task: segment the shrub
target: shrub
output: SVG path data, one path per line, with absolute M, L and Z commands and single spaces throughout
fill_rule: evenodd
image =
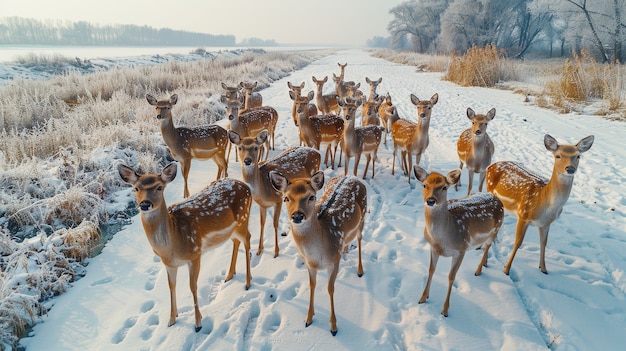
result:
M 501 68 L 501 59 L 503 54 L 496 49 L 495 45 L 488 45 L 483 48 L 474 46 L 467 51 L 463 56 L 452 55 L 447 72 L 443 78 L 463 86 L 494 87 L 503 77 L 503 71 Z

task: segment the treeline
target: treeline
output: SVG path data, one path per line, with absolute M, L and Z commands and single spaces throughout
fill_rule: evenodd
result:
M 126 25 L 96 25 L 83 21 L 75 22 L 56 20 L 40 20 L 17 17 L 0 18 L 0 44 L 25 45 L 102 45 L 155 46 L 236 46 L 235 35 L 216 35 L 168 29 L 169 28 L 156 29 L 148 26 Z

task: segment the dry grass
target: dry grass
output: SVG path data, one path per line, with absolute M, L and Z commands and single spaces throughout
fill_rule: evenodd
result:
M 488 45 L 483 48 L 474 46 L 467 51 L 463 56 L 452 55 L 448 69 L 443 78 L 463 86 L 493 87 L 500 81 L 504 80 L 504 74 L 505 70 L 502 68 L 503 52 L 499 51 L 494 45 Z

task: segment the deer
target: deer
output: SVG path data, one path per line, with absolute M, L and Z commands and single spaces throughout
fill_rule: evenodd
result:
M 262 97 L 260 93 L 254 91 L 257 87 L 257 82 L 251 83 L 244 82 L 240 82 L 239 85 L 242 89 L 243 93 L 244 103 L 243 108 L 246 110 L 263 106 Z
M 217 179 L 228 176 L 228 163 L 226 157 L 226 151 L 228 144 L 227 131 L 217 124 L 192 127 L 175 127 L 174 124 L 171 110 L 178 100 L 178 94 L 171 95 L 169 99 L 158 100 L 149 94 L 146 94 L 146 98 L 149 104 L 156 107 L 156 117 L 160 122 L 161 133 L 164 141 L 167 146 L 172 157 L 180 163 L 184 182 L 184 187 L 183 194 L 185 198 L 189 196 L 188 180 L 192 159 L 203 160 L 212 159 L 218 167 Z
M 258 108 L 247 111 L 241 110 L 241 101 L 234 99 L 227 99 L 223 102 L 226 104 L 226 111 L 230 124 L 230 130 L 234 130 L 240 135 L 245 137 L 257 134 L 264 130 L 268 130 L 270 136 L 263 147 L 265 151 L 265 155 L 261 152 L 260 156 L 267 160 L 269 153 L 272 148 L 277 118 L 277 112 L 272 108 Z
M 509 275 L 511 266 L 516 253 L 523 241 L 529 225 L 538 227 L 540 243 L 540 251 L 539 268 L 542 273 L 547 274 L 545 259 L 545 252 L 550 225 L 561 213 L 564 205 L 568 200 L 572 187 L 575 174 L 578 168 L 581 154 L 588 151 L 592 146 L 594 139 L 593 135 L 587 136 L 574 145 L 568 144 L 559 144 L 555 138 L 546 133 L 544 140 L 544 147 L 554 155 L 554 163 L 552 173 L 549 180 L 542 177 L 525 168 L 520 163 L 509 161 L 503 161 L 495 162 L 486 169 L 486 181 L 487 191 L 499 198 L 507 212 L 517 217 L 514 246 L 509 258 L 504 267 L 504 274 Z
M 496 111 L 494 107 L 485 114 L 477 114 L 469 107 L 466 112 L 468 118 L 472 123 L 471 127 L 463 131 L 459 137 L 457 143 L 457 153 L 460 160 L 460 164 L 459 168 L 462 169 L 465 163 L 468 173 L 468 188 L 467 195 L 471 194 L 474 173 L 479 173 L 479 192 L 482 192 L 486 169 L 491 163 L 492 157 L 494 153 L 494 145 L 487 132 L 488 123 L 495 117 Z M 461 182 L 459 178 L 459 182 L 454 187 L 457 192 Z
M 243 104 L 243 96 L 240 95 L 241 87 L 238 85 L 234 86 L 230 86 L 222 82 L 221 84 L 223 89 L 225 90 L 225 94 L 223 95 L 227 98 L 231 98 L 232 99 L 237 98 L 241 99 Z
M 337 63 L 340 69 L 339 79 L 340 78 L 343 82 L 345 75 L 345 69 L 348 63 L 343 64 Z
M 386 146 L 387 136 L 391 131 L 391 124 L 392 114 L 389 108 L 393 106 L 392 100 L 390 95 L 388 91 L 378 108 L 378 115 L 384 128 L 383 144 Z
M 225 281 L 230 281 L 235 274 L 239 247 L 243 241 L 246 260 L 246 278 L 245 289 L 249 289 L 251 282 L 250 259 L 248 253 L 250 249 L 249 214 L 252 202 L 251 190 L 245 183 L 230 178 L 226 178 L 215 181 L 199 192 L 181 202 L 167 206 L 164 196 L 165 187 L 175 179 L 177 168 L 176 163 L 170 163 L 158 174 L 138 174 L 131 168 L 123 164 L 118 164 L 117 169 L 122 180 L 134 187 L 142 224 L 149 243 L 153 251 L 160 259 L 166 268 L 171 306 L 168 326 L 174 325 L 178 314 L 176 298 L 176 282 L 178 268 L 186 264 L 189 269 L 189 282 L 194 304 L 195 331 L 200 332 L 202 316 L 198 307 L 197 292 L 197 283 L 200 270 L 202 253 L 214 248 L 230 239 L 233 243 L 231 262 Z
M 275 235 L 274 257 L 279 257 L 278 228 L 282 204 L 282 196 L 271 185 L 269 175 L 270 171 L 278 171 L 290 177 L 309 177 L 319 169 L 321 156 L 318 151 L 308 147 L 301 147 L 289 148 L 277 156 L 259 165 L 259 158 L 260 148 L 266 141 L 268 134 L 266 130 L 253 137 L 242 137 L 233 130 L 228 132 L 231 143 L 236 146 L 242 167 L 242 173 L 243 181 L 251 188 L 253 200 L 258 204 L 260 211 L 260 237 L 257 255 L 262 254 L 264 247 L 264 230 L 268 208 L 273 207 L 273 223 Z
M 366 100 L 362 102 L 362 114 L 361 125 L 364 126 L 372 125 L 381 126 L 381 120 L 378 116 L 377 111 L 378 106 L 383 102 L 383 97 L 378 97 L 372 101 Z M 384 126 L 383 129 L 384 132 Z
M 314 91 L 310 91 L 306 96 L 301 96 L 297 99 L 290 93 L 292 100 L 297 101 L 297 111 L 299 118 L 299 126 L 305 145 L 321 151 L 323 145 L 326 145 L 324 164 L 328 167 L 328 159 L 330 159 L 332 169 L 334 170 L 336 153 L 337 147 L 341 145 L 345 126 L 342 118 L 336 115 L 325 115 L 309 116 L 307 106 L 314 95 Z M 341 151 L 340 153 L 339 165 L 341 162 Z
M 328 77 L 326 75 L 323 79 L 319 80 L 314 76 L 312 76 L 312 80 L 316 85 L 316 97 L 317 107 L 321 114 L 326 115 L 332 114 L 339 115 L 341 108 L 337 104 L 337 99 L 336 101 L 337 93 L 323 94 L 323 88 L 324 84 L 328 81 Z
M 375 175 L 375 164 L 383 130 L 381 126 L 375 125 L 355 127 L 356 112 L 361 103 L 361 100 L 352 99 L 348 98 L 344 100 L 338 97 L 338 103 L 343 109 L 345 124 L 342 149 L 345 154 L 345 160 L 344 175 L 348 174 L 349 163 L 351 157 L 355 157 L 355 163 L 353 173 L 356 177 L 359 162 L 362 154 L 366 155 L 366 165 L 363 174 L 363 179 L 366 179 L 366 175 L 371 161 L 372 165 L 372 179 Z
M 292 117 L 295 125 L 298 126 L 298 114 L 296 110 L 297 108 L 297 100 L 302 94 L 302 90 L 305 86 L 305 82 L 303 82 L 299 85 L 294 85 L 287 81 L 290 91 L 289 96 L 293 100 L 292 109 Z M 318 115 L 318 110 L 316 105 L 312 103 L 308 103 L 308 115 L 313 116 Z M 301 134 L 300 128 L 298 130 L 299 132 L 300 146 L 304 145 L 304 140 Z
M 489 250 L 503 223 L 504 209 L 500 200 L 490 193 L 480 193 L 460 199 L 447 199 L 447 191 L 451 185 L 456 184 L 461 174 L 461 169 L 452 170 L 446 175 L 435 172 L 430 173 L 416 165 L 412 168 L 416 177 L 423 185 L 424 213 L 425 222 L 424 236 L 430 245 L 430 263 L 426 285 L 419 301 L 420 305 L 429 298 L 430 285 L 440 256 L 452 257 L 451 269 L 448 275 L 448 287 L 441 314 L 448 318 L 451 292 L 456 275 L 461 265 L 466 251 L 471 248 L 483 246 L 484 250 L 482 258 L 475 272 L 476 277 L 482 274 L 482 267 L 487 267 L 488 255 Z
M 370 91 L 367 100 L 363 101 L 362 110 L 362 116 L 366 116 L 367 110 L 373 106 L 378 106 L 384 101 L 379 98 L 379 96 L 376 92 L 377 87 L 382 81 L 382 77 L 377 80 L 373 81 L 368 77 L 364 78 L 370 87 Z M 365 119 L 362 119 L 363 125 L 365 125 Z
M 275 189 L 281 192 L 285 202 L 294 242 L 298 251 L 304 260 L 309 274 L 309 285 L 310 295 L 305 327 L 309 326 L 313 323 L 314 309 L 314 296 L 316 284 L 317 270 L 326 268 L 328 272 L 328 284 L 327 288 L 330 298 L 330 331 L 334 337 L 338 332 L 334 304 L 335 283 L 342 254 L 347 252 L 349 244 L 356 238 L 358 243 L 358 263 L 357 274 L 360 278 L 364 275 L 361 254 L 361 244 L 364 221 L 367 204 L 367 194 L 365 185 L 355 177 L 351 176 L 331 178 L 326 184 L 322 197 L 316 201 L 318 192 L 324 185 L 324 171 L 319 171 L 307 178 L 288 178 L 278 172 L 272 171 L 269 176 Z
M 412 168 L 412 155 L 415 154 L 415 164 L 418 165 L 422 155 L 429 143 L 429 137 L 428 133 L 431 115 L 433 106 L 438 102 L 438 95 L 436 92 L 429 100 L 421 100 L 413 94 L 410 95 L 411 101 L 417 108 L 417 115 L 418 121 L 417 123 L 404 119 L 398 118 L 392 119 L 391 131 L 394 144 L 392 171 L 392 176 L 394 173 L 394 169 L 397 149 L 401 150 L 402 163 L 403 169 L 408 177 L 408 182 L 410 185 L 411 176 L 410 171 Z M 397 109 L 394 113 L 397 118 Z

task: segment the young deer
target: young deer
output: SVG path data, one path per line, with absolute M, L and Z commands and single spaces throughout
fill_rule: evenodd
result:
M 428 299 L 431 281 L 440 256 L 452 257 L 452 263 L 448 278 L 448 289 L 441 314 L 447 317 L 450 303 L 450 296 L 455 277 L 464 257 L 465 252 L 474 247 L 484 247 L 483 257 L 475 272 L 476 277 L 481 274 L 483 266 L 487 268 L 488 252 L 503 222 L 504 212 L 502 203 L 494 196 L 488 193 L 482 193 L 460 199 L 447 199 L 447 190 L 459 180 L 461 173 L 460 169 L 454 170 L 445 175 L 434 172 L 430 174 L 416 164 L 413 169 L 416 177 L 423 185 L 424 212 L 425 222 L 424 236 L 430 245 L 430 263 L 428 276 L 425 288 L 418 303 L 423 303 Z
M 374 125 L 379 126 L 381 125 L 381 121 L 377 114 L 377 109 L 383 101 L 384 97 L 379 97 L 371 101 L 367 100 L 362 103 L 362 118 L 361 122 L 362 126 Z
M 337 334 L 337 329 L 334 305 L 334 297 L 335 283 L 342 254 L 347 251 L 349 245 L 356 236 L 358 243 L 358 266 L 357 273 L 360 278 L 363 274 L 363 269 L 361 255 L 361 241 L 367 202 L 366 186 L 354 177 L 334 177 L 328 181 L 321 199 L 316 202 L 316 194 L 324 185 L 324 173 L 320 170 L 311 177 L 290 179 L 277 172 L 270 172 L 270 178 L 275 189 L 282 193 L 291 222 L 291 230 L 298 251 L 305 261 L 309 275 L 310 291 L 309 307 L 305 323 L 306 328 L 311 325 L 314 313 L 314 296 L 316 284 L 317 270 L 326 268 L 328 272 L 328 291 L 330 298 L 330 330 L 333 336 Z
M 551 223 L 561 214 L 564 205 L 568 200 L 578 166 L 581 154 L 589 150 L 594 140 L 593 134 L 580 140 L 576 145 L 560 144 L 551 136 L 546 134 L 544 138 L 544 145 L 554 156 L 554 164 L 550 181 L 527 170 L 517 163 L 506 161 L 497 162 L 488 167 L 486 173 L 486 189 L 500 199 L 507 211 L 517 216 L 516 235 L 513 250 L 504 268 L 504 273 L 508 275 L 515 255 L 522 243 L 529 225 L 538 226 L 540 241 L 540 253 L 539 268 L 543 273 L 547 274 L 545 262 L 545 250 Z
M 332 114 L 337 115 L 340 113 L 341 108 L 337 105 L 336 96 L 337 98 L 337 93 L 323 94 L 323 85 L 327 82 L 328 78 L 326 75 L 322 80 L 318 80 L 312 75 L 312 79 L 316 86 L 316 97 L 317 107 L 320 112 L 324 115 L 328 115 Z
M 252 197 L 259 206 L 260 210 L 260 236 L 257 256 L 262 253 L 264 246 L 264 230 L 268 207 L 273 207 L 273 223 L 275 234 L 274 258 L 279 255 L 278 234 L 278 227 L 282 203 L 282 195 L 272 187 L 269 176 L 270 171 L 278 171 L 290 177 L 309 177 L 319 169 L 321 158 L 319 152 L 311 148 L 305 147 L 290 148 L 259 166 L 260 146 L 264 144 L 268 136 L 267 131 L 263 131 L 256 136 L 243 138 L 238 134 L 231 130 L 228 135 L 232 144 L 236 145 L 242 168 L 243 181 L 250 186 Z
M 236 98 L 239 99 L 243 102 L 243 97 L 240 93 L 241 88 L 239 85 L 233 86 L 229 86 L 226 84 L 222 82 L 221 84 L 223 89 L 225 90 L 225 94 L 223 95 L 227 98 L 234 99 Z
M 264 157 L 266 160 L 272 147 L 277 120 L 277 112 L 272 108 L 258 108 L 247 111 L 241 110 L 241 102 L 234 99 L 225 99 L 227 117 L 230 121 L 230 129 L 236 132 L 243 137 L 258 135 L 263 130 L 268 130 L 270 138 L 268 138 L 263 148 L 266 148 Z M 264 156 L 262 152 L 260 156 Z
M 379 95 L 375 92 L 378 86 L 382 81 L 382 77 L 377 80 L 373 81 L 369 79 L 369 77 L 364 78 L 370 87 L 370 91 L 368 97 L 368 101 L 374 101 L 378 96 Z
M 197 298 L 197 284 L 200 268 L 202 253 L 223 243 L 230 239 L 234 242 L 230 266 L 226 279 L 227 282 L 234 276 L 239 246 L 243 241 L 245 251 L 246 265 L 246 290 L 250 287 L 251 278 L 250 265 L 250 234 L 248 229 L 249 213 L 252 201 L 250 188 L 243 182 L 228 178 L 217 180 L 199 192 L 179 203 L 167 207 L 164 197 L 164 188 L 175 178 L 177 168 L 175 163 L 171 163 L 159 174 L 138 174 L 128 166 L 118 164 L 118 172 L 123 180 L 134 187 L 136 198 L 141 214 L 141 220 L 148 240 L 154 252 L 161 260 L 166 268 L 170 293 L 171 308 L 168 326 L 174 325 L 178 313 L 176 299 L 176 282 L 178 266 L 187 265 L 189 269 L 190 288 L 193 297 L 196 333 L 201 329 L 201 314 L 199 310 Z
M 324 165 L 328 166 L 327 162 L 330 155 L 331 168 L 334 169 L 337 146 L 341 145 L 343 137 L 344 127 L 344 122 L 342 118 L 336 115 L 326 115 L 310 116 L 308 113 L 308 106 L 310 101 L 313 97 L 313 91 L 311 91 L 305 96 L 301 96 L 297 99 L 290 93 L 292 100 L 297 101 L 297 112 L 299 116 L 299 124 L 301 135 L 304 140 L 304 144 L 318 150 L 322 150 L 323 145 L 327 145 L 325 153 Z M 341 151 L 340 153 L 339 165 L 341 162 Z
M 245 110 L 249 110 L 255 108 L 263 106 L 261 93 L 254 92 L 257 86 L 257 82 L 252 83 L 240 82 L 239 85 L 242 88 L 243 92 L 244 103 L 243 107 Z
M 390 109 L 393 105 L 390 94 L 387 93 L 378 108 L 378 115 L 384 128 L 383 144 L 386 145 L 387 136 L 391 131 L 392 120 L 391 122 L 392 116 L 391 109 Z
M 333 72 L 333 80 L 335 84 L 335 91 L 337 96 L 341 98 L 345 98 L 345 97 L 349 96 L 350 88 L 348 82 L 343 81 L 343 77 L 341 76 L 336 76 Z
M 302 90 L 305 86 L 305 82 L 303 82 L 299 85 L 294 85 L 289 82 L 287 82 L 290 90 L 289 95 L 293 101 L 291 114 L 295 125 L 298 126 L 298 122 L 297 103 L 298 99 L 302 94 Z M 319 113 L 317 107 L 312 103 L 308 103 L 308 116 L 315 116 Z M 302 135 L 300 129 L 298 129 L 299 132 L 300 146 L 304 145 L 304 140 Z
M 363 174 L 363 179 L 366 179 L 367 172 L 371 160 L 372 166 L 372 178 L 374 178 L 375 172 L 375 164 L 377 156 L 377 152 L 380 144 L 383 128 L 379 126 L 374 125 L 355 127 L 356 112 L 361 102 L 357 100 L 349 98 L 343 100 L 337 97 L 339 105 L 343 108 L 345 124 L 342 149 L 345 154 L 345 161 L 344 174 L 347 175 L 351 156 L 355 158 L 355 163 L 353 173 L 356 177 L 359 162 L 362 154 L 366 155 L 366 165 Z
M 429 100 L 420 100 L 416 95 L 410 94 L 411 101 L 417 108 L 417 114 L 418 122 L 416 123 L 408 120 L 396 118 L 392 121 L 391 129 L 394 145 L 392 169 L 392 176 L 394 173 L 396 150 L 401 149 L 402 164 L 403 169 L 407 175 L 409 184 L 411 179 L 412 159 L 412 155 L 415 154 L 415 164 L 418 165 L 422 155 L 429 143 L 429 137 L 428 133 L 431 115 L 433 106 L 438 102 L 438 95 L 436 92 Z M 393 112 L 397 115 L 397 111 Z
M 487 133 L 487 125 L 495 116 L 496 111 L 493 107 L 486 115 L 480 114 L 477 115 L 471 108 L 467 108 L 467 117 L 472 121 L 472 126 L 461 133 L 457 142 L 457 151 L 460 161 L 460 170 L 466 163 L 468 172 L 468 190 L 467 195 L 471 194 L 474 173 L 479 173 L 479 192 L 482 192 L 486 169 L 490 165 L 494 150 L 494 145 L 491 139 Z M 460 178 L 459 181 L 455 186 L 456 191 L 461 184 Z
M 167 100 L 158 100 L 147 93 L 146 98 L 149 104 L 155 106 L 156 110 L 156 116 L 160 123 L 161 131 L 163 139 L 169 150 L 173 158 L 181 163 L 181 168 L 184 180 L 184 197 L 189 197 L 188 178 L 192 159 L 204 160 L 211 159 L 217 164 L 218 170 L 216 179 L 228 176 L 228 163 L 226 159 L 226 151 L 228 144 L 227 130 L 217 125 L 212 125 L 198 126 L 189 128 L 185 127 L 174 127 L 174 124 L 171 111 L 173 106 L 177 103 L 178 97 L 175 93 Z

